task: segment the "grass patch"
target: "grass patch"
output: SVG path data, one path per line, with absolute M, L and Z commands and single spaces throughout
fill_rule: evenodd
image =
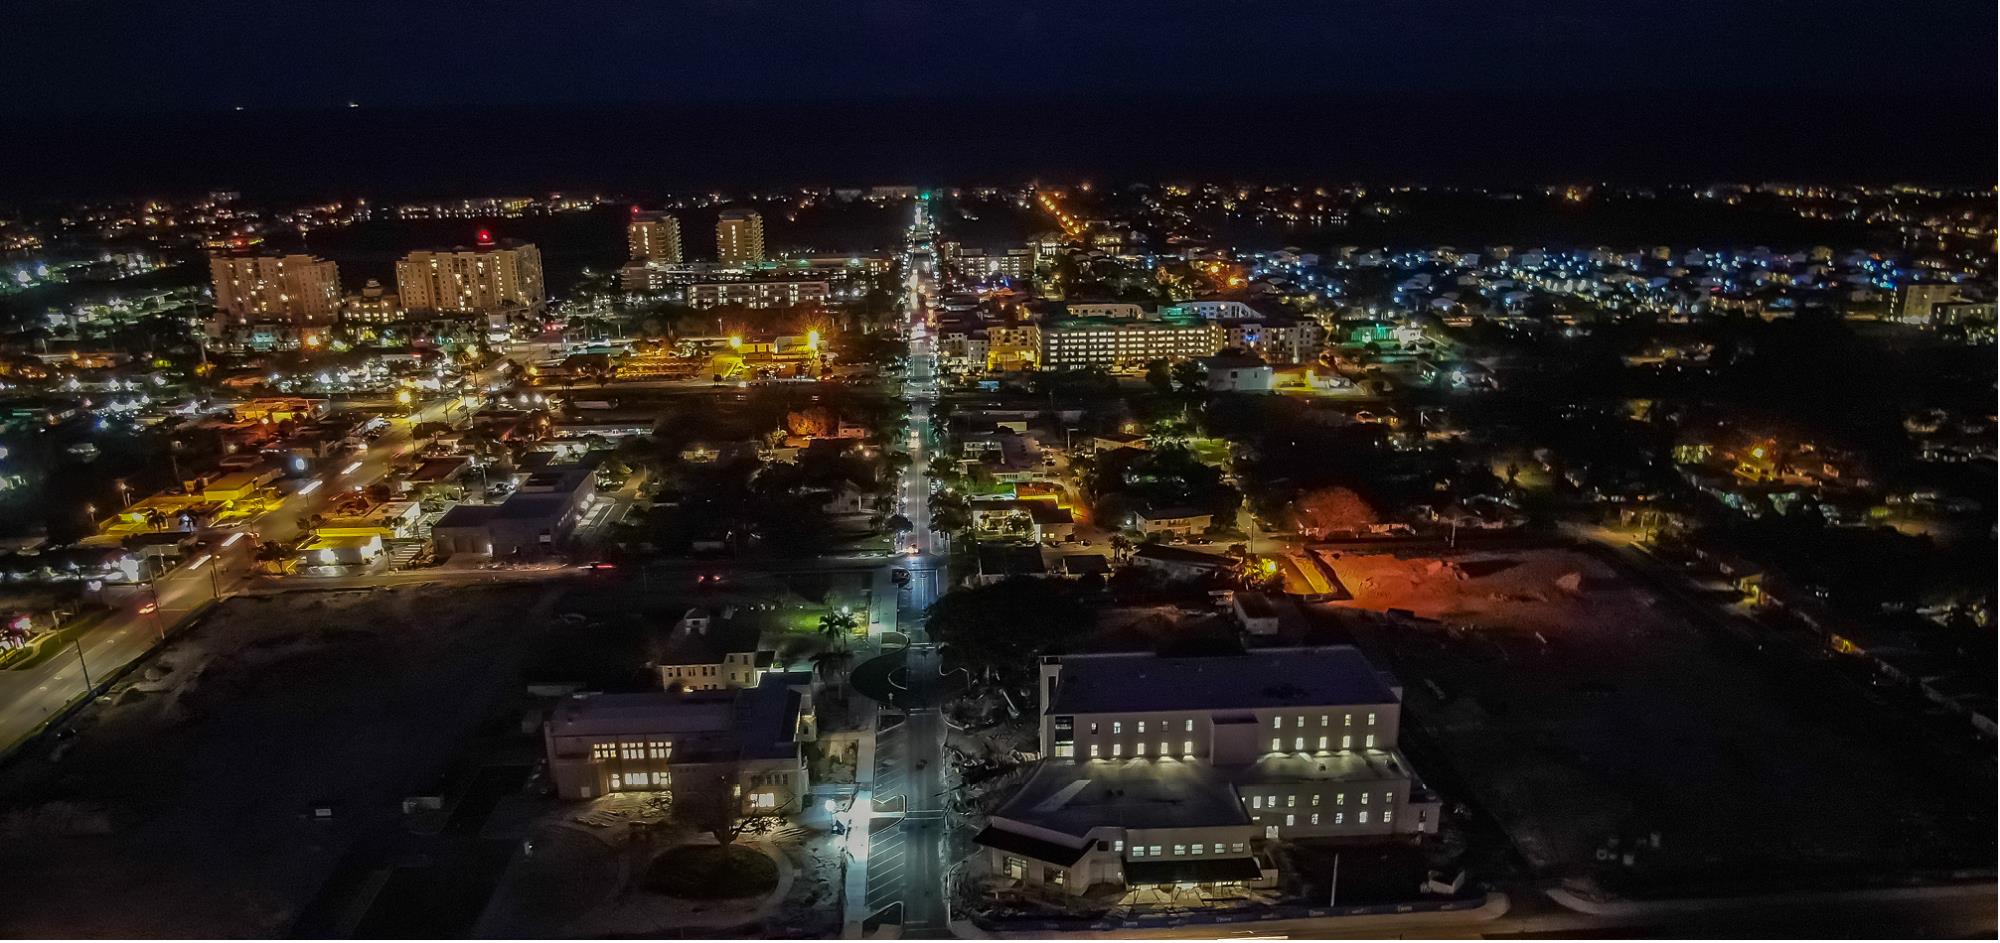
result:
M 776 887 L 778 876 L 776 864 L 765 855 L 755 850 L 735 845 L 684 845 L 664 852 L 653 860 L 647 870 L 644 885 L 650 891 L 677 898 L 712 900 L 754 897 L 770 893 Z

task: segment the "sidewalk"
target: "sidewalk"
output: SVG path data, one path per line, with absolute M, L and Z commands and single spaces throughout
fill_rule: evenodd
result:
M 872 787 L 863 784 L 855 791 L 848 807 L 839 813 L 841 820 L 849 825 L 843 866 L 842 939 L 859 939 L 862 935 L 862 925 L 867 916 L 867 861 L 870 819 L 872 815 Z

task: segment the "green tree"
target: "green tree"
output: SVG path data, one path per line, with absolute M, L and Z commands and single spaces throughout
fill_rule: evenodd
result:
M 1063 651 L 1081 640 L 1093 625 L 1093 614 L 1078 600 L 1072 587 L 1055 581 L 1024 577 L 947 593 L 926 612 L 926 628 L 933 639 L 947 646 L 950 656 L 987 678 L 1013 683 L 1031 679 L 1038 656 Z

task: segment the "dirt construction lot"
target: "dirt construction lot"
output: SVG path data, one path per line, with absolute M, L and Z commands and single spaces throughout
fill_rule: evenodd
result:
M 59 758 L 28 756 L 0 774 L 0 873 L 8 874 L 8 892 L 0 907 L 0 933 L 18 937 L 205 937 L 284 936 L 356 838 L 395 825 L 400 798 L 430 787 L 465 738 L 519 690 L 522 670 L 559 591 L 543 586 L 483 587 L 449 586 L 234 599 L 166 651 L 151 670 L 132 674 L 110 704 L 91 708 Z M 332 808 L 333 818 L 316 822 L 309 811 L 320 804 Z
M 1595 879 L 1607 888 L 1630 894 L 1731 891 L 1789 882 L 1842 881 L 1914 868 L 1993 866 L 1995 771 L 1991 747 L 1883 707 L 1823 660 L 1765 650 L 1701 624 L 1589 552 L 1555 549 L 1424 558 L 1345 554 L 1330 561 L 1356 598 L 1342 606 L 1362 610 L 1406 609 L 1413 615 L 1360 620 L 1355 637 L 1406 686 L 1405 740 L 1451 802 L 1465 801 L 1496 821 L 1537 876 Z

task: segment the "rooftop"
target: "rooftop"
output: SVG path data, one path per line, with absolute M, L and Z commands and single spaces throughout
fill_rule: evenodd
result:
M 1263 649 L 1244 654 L 1191 657 L 1162 657 L 1147 653 L 1060 656 L 1061 672 L 1048 714 L 1082 714 L 1116 712 L 1237 710 L 1256 708 L 1396 703 L 1398 698 L 1367 658 L 1353 646 Z
M 1097 828 L 1169 828 L 1249 824 L 1242 801 L 1228 781 L 1205 763 L 1132 759 L 1077 762 L 1042 762 L 994 816 L 1080 837 Z

